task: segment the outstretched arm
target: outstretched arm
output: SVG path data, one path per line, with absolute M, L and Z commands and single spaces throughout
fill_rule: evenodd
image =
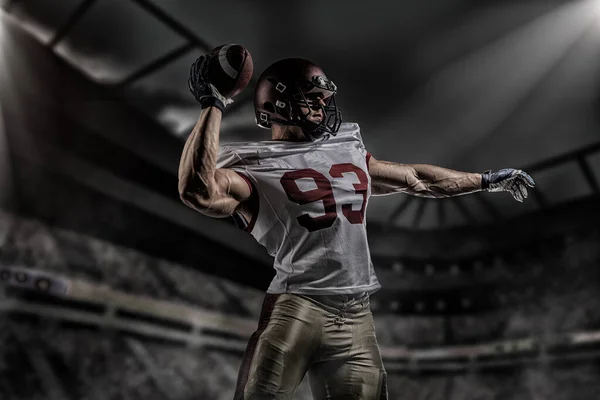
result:
M 535 183 L 529 175 L 519 169 L 503 169 L 497 172 L 474 173 L 462 172 L 426 164 L 406 164 L 384 161 L 379 161 L 370 156 L 369 161 L 369 170 L 373 195 L 386 195 L 400 192 L 422 197 L 437 198 L 452 197 L 486 190 L 491 192 L 508 191 L 517 201 L 521 202 L 528 197 L 526 186 L 534 187 Z
M 462 172 L 426 164 L 406 164 L 377 160 L 370 156 L 369 163 L 369 172 L 371 176 L 372 195 L 386 195 L 400 192 L 422 197 L 439 198 L 450 197 L 475 192 L 482 190 L 482 175 L 478 173 L 472 173 Z

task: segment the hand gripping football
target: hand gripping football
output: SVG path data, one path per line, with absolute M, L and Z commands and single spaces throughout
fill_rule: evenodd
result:
M 210 59 L 208 67 L 207 76 L 209 81 L 219 92 L 223 96 L 227 98 L 233 97 L 241 92 L 250 82 L 253 72 L 253 63 L 252 58 L 247 49 L 240 45 L 236 44 L 225 44 L 217 47 L 210 52 Z

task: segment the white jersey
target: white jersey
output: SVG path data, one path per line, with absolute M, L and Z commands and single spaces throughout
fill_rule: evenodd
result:
M 357 124 L 344 123 L 336 135 L 326 135 L 316 141 L 308 142 L 268 141 L 248 143 L 231 143 L 221 146 L 217 167 L 235 170 L 247 179 L 252 186 L 257 203 L 252 220 L 248 225 L 248 230 L 255 238 L 274 258 L 275 276 L 267 292 L 273 293 L 326 294 L 349 294 L 363 292 L 373 293 L 381 287 L 375 275 L 370 255 L 366 231 L 366 210 L 371 191 L 371 183 L 368 171 L 368 153 L 363 144 Z

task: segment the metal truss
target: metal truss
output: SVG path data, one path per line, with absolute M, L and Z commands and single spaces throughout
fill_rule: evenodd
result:
M 399 205 L 393 210 L 388 219 L 388 226 L 390 226 L 403 214 L 413 201 L 416 201 L 414 196 L 406 196 L 405 197 Z
M 67 20 L 65 24 L 58 29 L 53 37 L 49 43 L 48 42 L 48 47 L 53 48 L 60 42 L 85 14 L 97 0 L 85 0 L 75 9 Z
M 195 48 L 194 44 L 189 42 L 173 50 L 149 64 L 132 73 L 116 85 L 118 87 L 122 89 L 143 78 L 163 68 L 179 58 L 187 54 Z
M 188 28 L 169 15 L 151 1 L 147 0 L 131 0 L 142 9 L 157 19 L 180 36 L 186 39 L 186 43 L 173 50 L 135 71 L 122 81 L 114 86 L 121 89 L 163 68 L 187 54 L 194 49 L 198 49 L 203 52 L 208 52 L 214 47 L 209 43 L 195 34 Z M 98 0 L 84 0 L 80 5 L 75 8 L 65 23 L 57 29 L 54 35 L 47 45 L 50 48 L 54 49 L 58 43 L 64 39 L 72 29 L 83 17 Z M 11 8 L 18 0 L 10 0 L 4 7 L 6 12 L 10 12 Z M 251 81 L 251 86 L 256 82 Z
M 440 201 L 436 203 L 437 205 L 437 215 L 438 225 L 441 227 L 445 226 L 447 222 L 444 204 L 444 203 Z
M 186 43 L 172 50 L 155 60 L 141 67 L 120 82 L 113 86 L 117 89 L 122 90 L 143 78 L 169 65 L 195 49 L 197 49 L 205 53 L 209 52 L 214 46 L 207 41 L 197 35 L 184 25 L 171 16 L 149 0 L 131 0 L 143 10 L 157 19 L 177 34 L 186 40 Z M 68 33 L 79 21 L 97 0 L 86 0 L 73 11 L 73 12 L 66 23 L 57 30 L 55 35 L 48 45 L 50 48 L 54 48 Z M 242 106 L 248 101 L 252 100 L 252 95 L 241 99 L 230 108 L 229 113 L 243 108 Z M 256 83 L 256 79 L 252 79 L 249 84 L 250 87 L 254 87 Z
M 427 203 L 426 199 L 421 198 L 418 203 L 418 207 L 413 219 L 412 223 L 412 227 L 416 229 L 418 227 L 424 213 L 425 207 Z
M 486 198 L 480 194 L 477 194 L 476 197 L 483 207 L 492 218 L 494 221 L 498 221 L 502 219 L 502 215 L 500 211 Z
M 473 215 L 465 205 L 460 197 L 456 197 L 452 199 L 454 203 L 460 212 L 468 222 L 472 224 L 476 224 L 477 222 L 476 218 Z
M 197 36 L 189 29 L 166 13 L 150 1 L 146 0 L 131 0 L 147 12 L 156 18 L 176 33 L 184 38 L 196 47 L 203 51 L 208 52 L 214 47 L 206 41 Z

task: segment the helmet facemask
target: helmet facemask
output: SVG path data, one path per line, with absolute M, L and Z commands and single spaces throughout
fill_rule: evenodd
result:
M 342 121 L 341 113 L 337 107 L 335 100 L 337 89 L 336 85 L 325 77 L 321 76 L 313 76 L 310 82 L 296 82 L 296 92 L 292 97 L 293 124 L 302 128 L 304 132 L 311 140 L 319 137 L 326 133 L 334 135 L 338 131 Z M 318 123 L 309 119 L 310 115 L 316 110 L 320 111 L 322 118 Z M 302 108 L 308 110 L 303 113 Z
M 336 85 L 324 76 L 316 75 L 309 80 L 285 84 L 272 78 L 266 79 L 274 94 L 270 99 L 271 101 L 263 102 L 261 107 L 256 107 L 257 124 L 264 128 L 270 128 L 272 123 L 291 126 L 299 126 L 307 138 L 313 140 L 328 132 L 334 136 L 339 129 L 342 121 L 341 113 L 337 107 L 335 100 L 337 89 Z M 310 121 L 309 116 L 316 110 L 320 110 L 322 117 L 321 122 Z M 302 108 L 308 111 L 303 112 Z

